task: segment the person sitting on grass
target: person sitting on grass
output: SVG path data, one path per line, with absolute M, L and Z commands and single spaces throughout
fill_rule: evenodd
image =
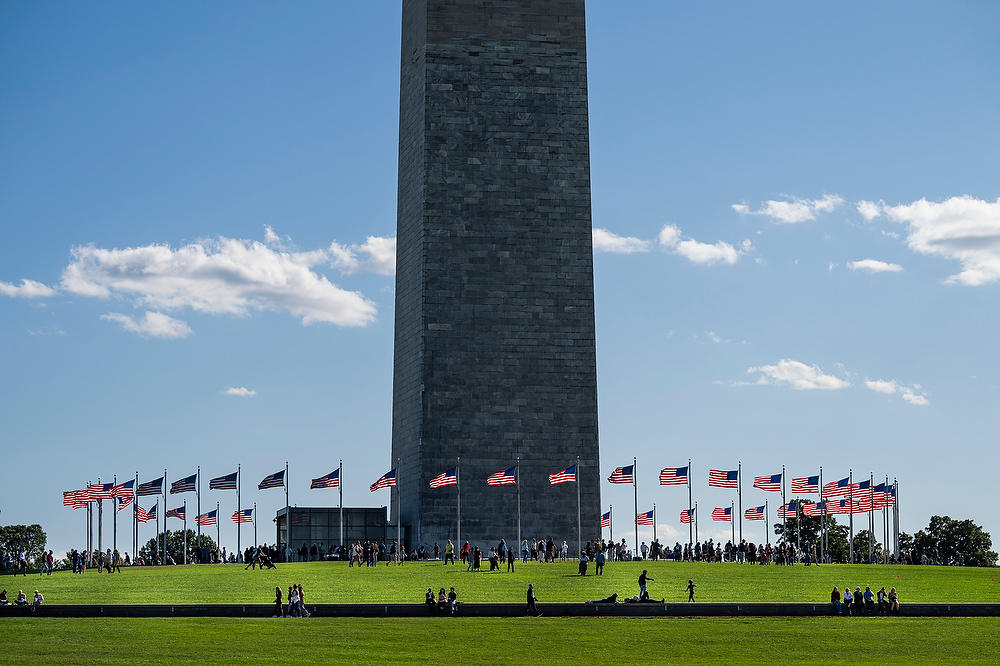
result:
M 34 590 L 34 596 L 32 602 L 33 612 L 44 603 L 44 598 L 38 589 Z
M 10 604 L 7 597 L 7 590 L 3 589 L 0 593 L 0 606 L 5 606 Z
M 838 587 L 835 585 L 831 593 L 831 603 L 833 607 L 838 615 L 842 613 L 841 594 Z
M 15 603 L 18 606 L 27 606 L 27 600 L 25 594 L 23 590 L 19 590 Z

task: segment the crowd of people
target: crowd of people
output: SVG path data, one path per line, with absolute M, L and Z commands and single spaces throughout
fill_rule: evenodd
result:
M 7 590 L 3 589 L 0 593 L 0 606 L 6 606 L 10 605 L 21 606 L 28 606 L 29 603 L 23 590 L 19 590 L 14 602 L 9 602 L 7 594 Z M 33 599 L 30 603 L 33 611 L 40 607 L 44 602 L 44 597 L 38 589 L 35 589 Z
M 280 586 L 275 586 L 274 613 L 273 617 L 310 617 L 311 613 L 307 611 L 305 604 L 304 590 L 301 584 L 296 583 L 288 587 L 287 594 L 287 605 L 283 607 L 282 590 Z
M 898 613 L 900 608 L 898 594 L 894 586 L 887 592 L 883 585 L 876 594 L 872 591 L 870 586 L 866 586 L 864 591 L 858 586 L 852 591 L 848 584 L 842 594 L 836 585 L 831 592 L 831 604 L 838 615 L 842 614 L 859 616 L 864 615 L 885 615 Z

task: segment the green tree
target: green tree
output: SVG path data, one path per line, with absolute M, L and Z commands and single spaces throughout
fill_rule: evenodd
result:
M 832 560 L 836 562 L 846 561 L 848 554 L 848 541 L 849 531 L 847 527 L 837 523 L 834 517 L 829 515 L 822 517 L 808 517 L 800 514 L 798 519 L 794 518 L 774 524 L 774 533 L 779 541 L 783 540 L 794 544 L 798 533 L 800 543 L 803 548 L 815 545 L 818 553 L 820 547 L 821 527 L 825 527 L 828 547 Z M 802 503 L 809 504 L 809 500 Z
M 997 553 L 991 550 L 992 544 L 990 534 L 970 520 L 956 520 L 946 516 L 932 516 L 927 528 L 914 534 L 911 556 L 916 564 L 926 560 L 936 564 L 962 564 L 970 566 L 996 566 L 998 557 Z
M 32 563 L 37 562 L 45 551 L 47 537 L 39 524 L 31 525 L 16 525 L 0 526 L 0 550 L 11 554 L 13 558 L 17 557 L 22 550 L 26 552 L 27 562 Z
M 197 549 L 198 537 L 195 531 L 190 529 L 185 530 L 166 531 L 167 551 L 168 555 L 177 563 L 183 563 L 183 550 L 185 539 L 187 544 L 188 559 L 189 563 L 197 558 Z M 162 546 L 163 535 L 161 531 L 154 539 L 150 539 L 139 551 L 140 557 L 149 558 L 154 551 L 158 552 Z M 204 533 L 201 537 L 202 548 L 208 548 L 210 552 L 216 550 L 216 544 L 211 537 Z
M 879 539 L 875 537 L 867 530 L 861 530 L 854 535 L 853 545 L 855 554 L 862 562 L 867 561 L 869 553 L 870 546 L 874 555 L 874 562 L 878 562 L 882 561 L 883 549 Z
M 898 539 L 898 543 L 901 556 L 905 556 L 912 553 L 914 546 L 914 537 L 906 532 L 900 532 Z

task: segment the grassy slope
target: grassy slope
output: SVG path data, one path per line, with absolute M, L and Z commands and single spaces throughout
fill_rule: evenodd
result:
M 0 577 L 0 587 L 6 588 L 11 599 L 20 587 L 30 594 L 37 586 L 51 603 L 266 603 L 272 601 L 274 585 L 303 584 L 308 603 L 341 602 L 422 602 L 426 588 L 456 587 L 462 601 L 522 601 L 528 582 L 534 583 L 537 596 L 543 601 L 580 601 L 607 596 L 612 592 L 631 595 L 637 593 L 636 578 L 644 566 L 655 580 L 648 585 L 652 597 L 686 602 L 685 586 L 689 577 L 696 582 L 698 601 L 828 601 L 831 586 L 897 586 L 902 601 L 1000 602 L 1000 570 L 980 568 L 843 565 L 770 567 L 693 563 L 609 563 L 603 577 L 575 575 L 576 563 L 569 563 L 517 565 L 515 573 L 468 573 L 463 567 L 431 563 L 408 564 L 402 567 L 350 568 L 340 563 L 289 564 L 267 572 L 245 571 L 238 565 L 123 568 L 123 573 L 111 575 L 88 572 L 84 577 L 60 571 L 49 577 Z
M 535 663 L 543 655 L 547 663 L 591 663 L 601 654 L 619 663 L 661 663 L 683 655 L 696 657 L 696 662 L 821 663 L 867 660 L 877 663 L 993 662 L 1000 653 L 1000 619 L 844 618 L 776 619 L 599 619 L 545 618 L 503 619 L 348 619 L 288 620 L 194 619 L 34 619 L 0 619 L 0 663 L 177 663 L 198 657 L 204 663 L 249 662 L 357 663 L 364 661 L 407 663 Z

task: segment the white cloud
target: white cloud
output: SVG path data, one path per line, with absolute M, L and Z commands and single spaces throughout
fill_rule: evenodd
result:
M 259 242 L 220 237 L 214 240 L 199 241 L 174 249 L 167 245 L 151 245 L 120 249 L 103 249 L 91 245 L 71 248 L 72 260 L 63 272 L 61 288 L 71 293 L 100 298 L 119 296 L 131 298 L 140 306 L 168 310 L 191 309 L 202 312 L 243 316 L 257 310 L 287 311 L 307 324 L 325 322 L 345 326 L 363 326 L 373 321 L 376 313 L 375 305 L 358 292 L 345 290 L 333 284 L 324 276 L 313 271 L 312 267 L 328 261 L 331 255 L 325 250 L 293 252 L 273 248 Z
M 819 366 L 806 364 L 792 359 L 780 359 L 777 364 L 747 368 L 747 374 L 758 375 L 755 383 L 761 385 L 788 385 L 798 390 L 838 390 L 850 386 L 849 382 L 837 376 L 824 373 Z
M 923 254 L 940 256 L 960 262 L 963 270 L 947 279 L 947 283 L 959 283 L 970 286 L 978 286 L 1000 280 L 1000 198 L 992 202 L 961 195 L 938 203 L 921 199 L 910 204 L 894 206 L 882 206 L 881 210 L 890 220 L 907 225 L 907 244 L 910 249 Z
M 396 237 L 387 237 L 369 236 L 364 243 L 360 244 L 343 245 L 336 242 L 331 243 L 329 249 L 331 265 L 345 273 L 372 272 L 382 275 L 395 275 L 396 245 Z
M 240 397 L 253 397 L 257 394 L 256 390 L 250 389 L 242 386 L 240 387 L 228 387 L 223 393 L 224 395 Z
M 901 272 L 904 270 L 902 266 L 897 264 L 885 262 L 880 260 L 870 259 L 865 259 L 847 263 L 848 268 L 855 271 L 865 271 L 873 273 L 890 272 Z
M 869 389 L 876 392 L 888 395 L 893 395 L 898 394 L 907 402 L 913 405 L 922 406 L 929 405 L 929 401 L 925 394 L 921 392 L 919 385 L 908 386 L 901 384 L 894 380 L 869 380 L 865 379 L 865 386 Z
M 187 323 L 159 312 L 146 311 L 140 320 L 121 313 L 109 313 L 101 315 L 101 319 L 115 322 L 121 325 L 124 330 L 135 333 L 143 337 L 167 339 L 179 339 L 187 337 L 193 332 Z
M 681 229 L 674 225 L 665 225 L 659 233 L 658 240 L 661 247 L 686 258 L 693 263 L 708 265 L 719 263 L 730 264 L 735 264 L 741 256 L 752 250 L 752 245 L 749 240 L 744 240 L 738 249 L 730 244 L 723 241 L 719 241 L 713 244 L 705 243 L 690 239 L 682 240 Z
M 0 294 L 14 298 L 41 298 L 50 297 L 56 294 L 56 290 L 42 283 L 32 280 L 26 279 L 22 279 L 20 285 L 0 281 Z
M 860 215 L 867 221 L 871 221 L 880 215 L 882 211 L 883 202 L 875 202 L 863 200 L 857 203 L 856 208 Z
M 732 204 L 732 209 L 737 213 L 743 215 L 756 215 L 768 217 L 777 223 L 786 224 L 798 223 L 815 220 L 818 214 L 831 212 L 845 203 L 840 196 L 827 194 L 818 199 L 805 199 L 794 197 L 787 201 L 773 200 L 765 201 L 758 210 L 754 211 L 747 204 Z
M 607 230 L 595 227 L 593 230 L 593 248 L 595 252 L 604 252 L 625 254 L 629 254 L 648 251 L 650 245 L 649 241 L 634 237 L 621 236 Z

